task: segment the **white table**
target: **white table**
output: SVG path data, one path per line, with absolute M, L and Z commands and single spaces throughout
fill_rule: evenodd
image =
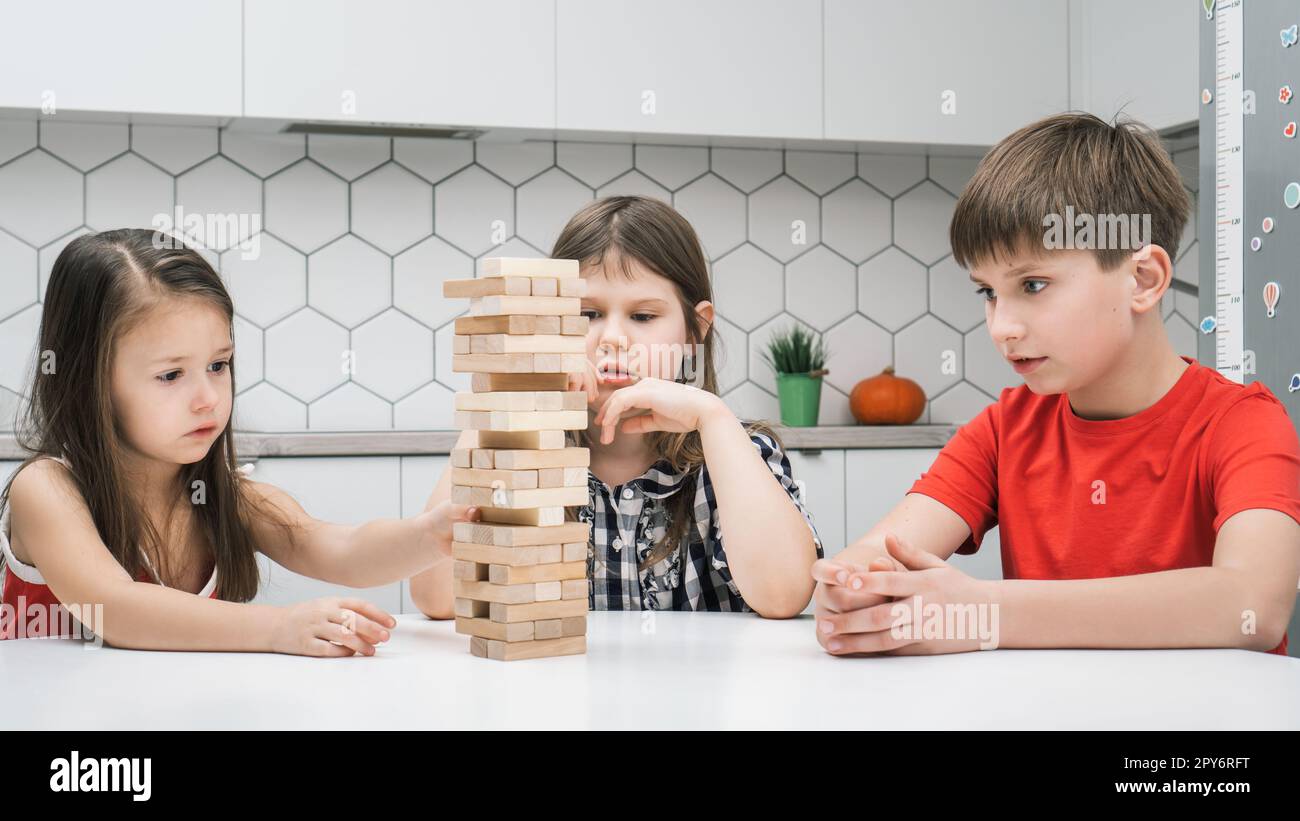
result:
M 317 659 L 267 654 L 173 653 L 91 648 L 66 640 L 0 640 L 0 729 L 191 729 L 692 728 L 854 728 L 1300 729 L 1300 659 L 1236 650 L 1144 651 L 993 651 L 929 657 L 833 658 L 814 641 L 812 617 L 775 622 L 744 614 L 589 613 L 588 655 L 501 663 L 469 655 L 467 637 L 455 634 L 452 623 L 402 615 L 391 640 L 371 658 Z

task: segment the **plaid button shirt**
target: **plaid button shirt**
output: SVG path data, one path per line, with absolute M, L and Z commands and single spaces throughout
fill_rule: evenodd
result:
M 642 476 L 613 488 L 588 473 L 591 503 L 579 511 L 578 520 L 593 524 L 588 554 L 589 608 L 595 610 L 661 610 L 752 611 L 740 594 L 727 563 L 717 505 L 707 467 L 702 465 L 695 485 L 692 522 L 685 532 L 686 545 L 643 571 L 639 567 L 670 527 L 667 502 L 689 476 L 686 472 L 675 472 L 665 460 L 653 464 Z M 754 432 L 750 437 L 769 469 L 800 511 L 811 530 L 818 558 L 823 557 L 823 548 L 792 472 L 788 458 L 770 436 Z M 772 544 L 770 550 L 785 549 L 785 545 Z

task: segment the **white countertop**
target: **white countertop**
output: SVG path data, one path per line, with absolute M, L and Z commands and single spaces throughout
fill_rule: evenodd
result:
M 677 728 L 1300 729 L 1300 660 L 1238 650 L 1134 651 L 992 651 L 928 657 L 833 658 L 814 641 L 812 617 L 770 622 L 749 614 L 596 612 L 589 614 L 589 652 L 584 656 L 502 662 L 473 657 L 451 623 L 401 615 L 392 639 L 371 658 L 317 659 L 268 654 L 172 653 L 93 648 L 65 640 L 0 640 L 0 729 L 230 729 Z

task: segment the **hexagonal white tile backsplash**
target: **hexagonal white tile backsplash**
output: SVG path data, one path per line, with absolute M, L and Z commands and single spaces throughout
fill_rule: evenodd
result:
M 477 260 L 492 255 L 545 256 L 568 216 L 596 196 L 639 193 L 673 203 L 696 227 L 711 263 L 720 320 L 722 392 L 744 417 L 776 417 L 775 382 L 756 352 L 774 330 L 796 323 L 825 334 L 833 353 L 822 402 L 822 424 L 851 424 L 847 395 L 855 383 L 889 365 L 923 385 L 930 400 L 921 422 L 966 421 L 1018 379 L 996 353 L 984 329 L 982 304 L 948 251 L 947 228 L 956 196 L 975 169 L 975 159 L 739 148 L 536 142 L 518 144 L 427 139 L 267 134 L 211 128 L 0 122 L 0 430 L 10 430 L 32 356 L 45 282 L 58 251 L 82 232 L 121 227 L 149 227 L 155 213 L 260 213 L 259 257 L 223 246 L 206 255 L 226 278 L 237 308 L 237 428 L 263 431 L 425 429 L 451 428 L 450 396 L 468 380 L 450 372 L 451 323 L 464 303 L 440 297 L 443 279 L 472 276 Z M 1163 310 L 1179 353 L 1195 356 L 1196 299 L 1170 293 Z M 1194 218 L 1180 248 L 1178 278 L 1197 282 Z M 1174 157 L 1185 174 L 1196 174 L 1196 150 Z M 352 352 L 352 374 L 343 369 L 344 351 Z

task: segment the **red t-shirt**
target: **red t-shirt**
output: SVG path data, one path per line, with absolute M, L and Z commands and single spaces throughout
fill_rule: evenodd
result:
M 1128 418 L 1090 421 L 1075 415 L 1065 394 L 1037 396 L 1024 385 L 1003 390 L 999 399 L 958 431 L 910 491 L 936 499 L 962 517 L 972 532 L 957 553 L 975 553 L 986 531 L 999 525 L 1004 578 L 1013 579 L 1082 579 L 1114 577 L 1212 565 L 1216 533 L 1226 520 L 1243 509 L 1264 508 L 1281 511 L 1300 522 L 1300 443 L 1285 408 L 1261 381 L 1242 386 L 1185 356 L 1189 365 L 1171 390 L 1154 405 Z M 1286 635 L 1273 653 L 1286 655 Z

